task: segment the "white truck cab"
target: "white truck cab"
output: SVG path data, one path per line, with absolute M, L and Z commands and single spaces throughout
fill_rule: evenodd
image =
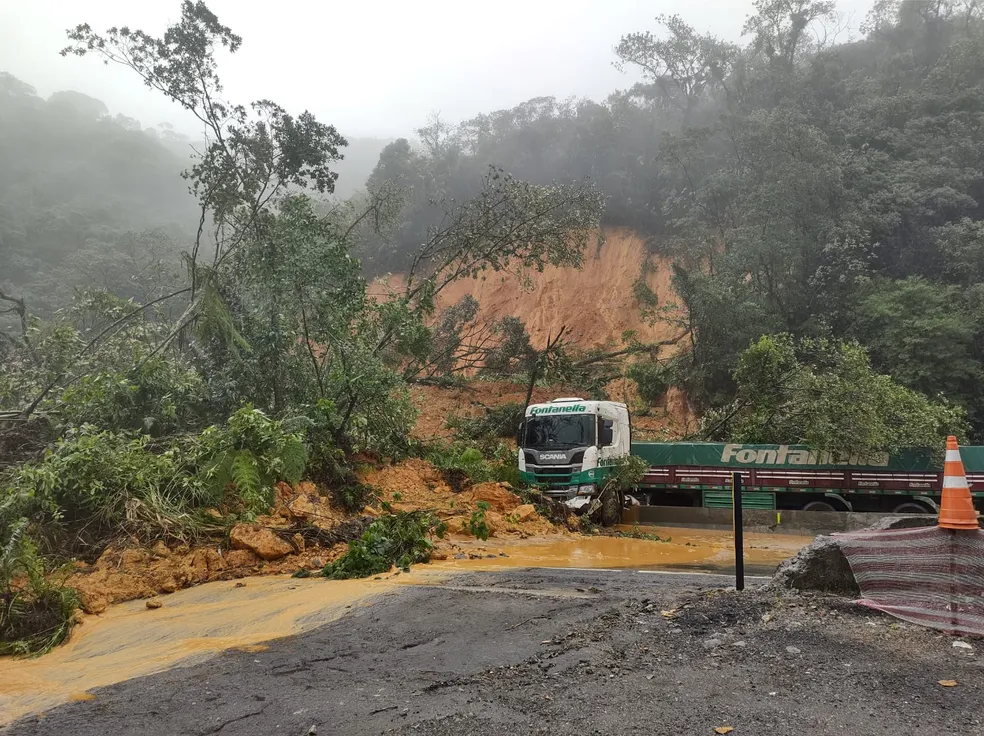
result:
M 631 454 L 631 423 L 626 404 L 609 401 L 589 401 L 574 396 L 528 406 L 517 436 L 519 469 L 524 482 L 541 487 L 545 494 L 576 508 L 586 505 L 597 492 L 607 473 L 606 466 L 616 459 Z

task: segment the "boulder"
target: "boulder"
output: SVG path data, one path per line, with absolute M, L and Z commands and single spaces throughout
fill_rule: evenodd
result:
M 518 507 L 512 512 L 511 516 L 519 522 L 525 522 L 537 517 L 537 511 L 534 505 L 530 504 L 525 504 Z
M 493 511 L 506 514 L 523 505 L 522 499 L 510 491 L 507 484 L 491 482 L 475 484 L 470 490 L 470 494 L 475 503 L 482 501 L 487 502 Z
M 257 525 L 245 524 L 238 524 L 230 531 L 230 541 L 232 548 L 240 550 L 249 550 L 261 558 L 268 561 L 276 560 L 295 551 L 292 545 L 285 541 L 269 530 Z
M 847 559 L 842 552 L 838 539 L 828 536 L 819 536 L 809 545 L 800 550 L 798 554 L 786 560 L 780 564 L 769 585 L 773 589 L 814 590 L 855 597 L 861 593 Z

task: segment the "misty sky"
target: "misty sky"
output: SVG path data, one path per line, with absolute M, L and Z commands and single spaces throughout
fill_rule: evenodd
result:
M 228 99 L 240 102 L 269 97 L 295 113 L 307 108 L 348 136 L 408 136 L 434 111 L 453 122 L 539 96 L 604 98 L 611 91 L 631 85 L 636 80 L 613 69 L 613 47 L 624 33 L 657 29 L 653 19 L 659 13 L 678 13 L 695 26 L 731 40 L 739 40 L 741 26 L 752 7 L 752 0 L 503 0 L 492 3 L 458 0 L 283 0 L 275 3 L 207 0 L 209 7 L 244 40 L 239 53 L 219 60 Z M 0 68 L 36 87 L 44 97 L 60 89 L 75 89 L 103 100 L 111 110 L 139 118 L 146 127 L 167 121 L 190 133 L 195 133 L 178 108 L 141 85 L 133 73 L 121 67 L 103 65 L 94 58 L 61 58 L 57 52 L 66 44 L 65 29 L 87 21 L 99 32 L 113 25 L 127 25 L 158 35 L 179 15 L 180 0 L 33 0 L 27 3 L 0 1 Z M 840 10 L 856 29 L 874 0 L 839 0 Z

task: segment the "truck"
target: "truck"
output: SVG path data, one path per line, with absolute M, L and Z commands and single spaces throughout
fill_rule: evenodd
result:
M 928 449 L 914 449 L 895 456 L 884 453 L 870 455 L 838 454 L 798 445 L 757 445 L 733 443 L 633 442 L 630 412 L 624 403 L 568 397 L 528 406 L 517 434 L 519 472 L 524 483 L 540 488 L 544 494 L 575 509 L 602 507 L 602 524 L 615 523 L 624 505 L 732 507 L 732 477 L 737 472 L 742 477 L 742 504 L 748 508 L 784 510 L 938 513 L 944 472 Z M 629 454 L 643 458 L 649 466 L 641 483 L 621 495 L 605 498 L 606 482 L 614 463 Z M 961 454 L 975 506 L 984 512 L 984 446 L 961 446 Z

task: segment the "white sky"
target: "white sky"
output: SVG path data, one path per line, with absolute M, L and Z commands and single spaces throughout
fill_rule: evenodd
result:
M 631 85 L 636 80 L 613 69 L 613 47 L 624 33 L 656 29 L 655 15 L 678 13 L 697 28 L 737 42 L 752 0 L 500 0 L 489 2 L 470 0 L 281 0 L 275 3 L 243 0 L 206 0 L 221 21 L 244 39 L 239 53 L 219 61 L 228 99 L 241 103 L 268 97 L 294 113 L 307 109 L 348 136 L 409 136 L 433 111 L 452 122 L 513 105 L 535 96 L 604 98 L 611 91 Z M 166 121 L 185 129 L 181 110 L 142 85 L 132 72 L 121 67 L 103 65 L 94 58 L 60 57 L 57 52 L 66 45 L 65 29 L 86 21 L 98 32 L 114 25 L 127 25 L 158 35 L 180 15 L 180 0 L 0 0 L 0 68 L 36 87 L 43 96 L 62 89 L 78 90 L 104 101 L 111 110 L 138 118 L 147 127 Z M 840 11 L 857 27 L 874 0 L 839 0 Z

